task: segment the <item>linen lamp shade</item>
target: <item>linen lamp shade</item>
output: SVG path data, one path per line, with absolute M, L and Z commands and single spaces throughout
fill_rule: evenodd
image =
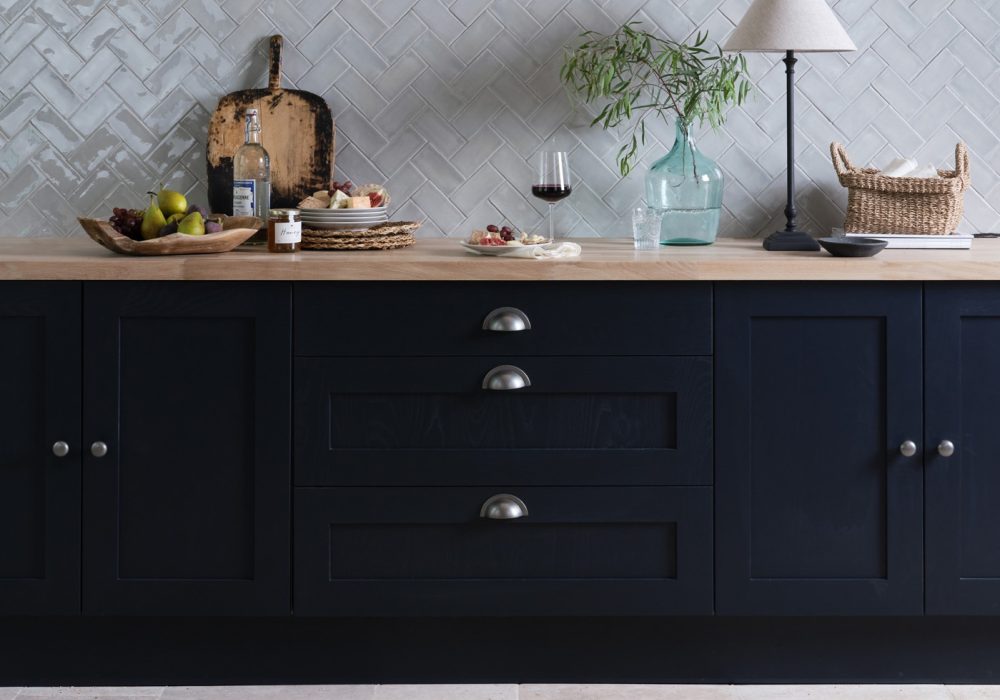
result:
M 724 50 L 744 52 L 832 52 L 857 51 L 855 45 L 825 0 L 755 0 L 739 24 L 726 41 Z

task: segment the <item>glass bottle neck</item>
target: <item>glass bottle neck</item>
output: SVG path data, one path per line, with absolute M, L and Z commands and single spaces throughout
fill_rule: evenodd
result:
M 682 120 L 678 118 L 675 123 L 676 125 L 676 130 L 675 139 L 678 144 L 683 144 L 689 148 L 693 149 L 695 146 L 695 141 L 691 133 L 691 127 Z
M 257 116 L 252 116 L 247 119 L 245 134 L 245 143 L 250 144 L 261 144 L 261 128 Z

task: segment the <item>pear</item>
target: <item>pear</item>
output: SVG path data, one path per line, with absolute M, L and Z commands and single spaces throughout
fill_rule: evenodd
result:
M 157 196 L 158 204 L 165 217 L 169 217 L 174 214 L 186 214 L 188 211 L 188 204 L 184 195 L 179 192 L 167 189 L 161 184 L 161 188 Z
M 152 239 L 157 237 L 162 229 L 166 224 L 166 219 L 162 211 L 158 205 L 155 193 L 149 191 L 150 199 L 150 203 L 148 208 L 144 212 L 140 229 L 140 233 L 143 239 Z
M 203 218 L 200 212 L 195 211 L 182 219 L 178 225 L 178 233 L 190 235 L 205 235 L 205 227 Z

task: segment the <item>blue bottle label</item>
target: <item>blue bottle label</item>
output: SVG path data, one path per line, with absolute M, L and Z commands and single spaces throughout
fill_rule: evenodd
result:
M 234 180 L 233 187 L 233 216 L 254 216 L 256 199 L 255 194 L 255 182 L 252 180 Z

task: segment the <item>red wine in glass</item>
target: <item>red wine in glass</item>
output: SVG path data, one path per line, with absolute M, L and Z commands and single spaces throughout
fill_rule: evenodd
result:
M 532 195 L 550 203 L 555 203 L 571 194 L 572 186 L 550 185 L 532 185 Z
M 568 153 L 561 151 L 544 151 L 539 154 L 539 165 L 535 182 L 532 186 L 532 194 L 549 204 L 549 243 L 554 242 L 554 225 L 553 208 L 557 202 L 569 196 L 572 190 L 568 162 Z

